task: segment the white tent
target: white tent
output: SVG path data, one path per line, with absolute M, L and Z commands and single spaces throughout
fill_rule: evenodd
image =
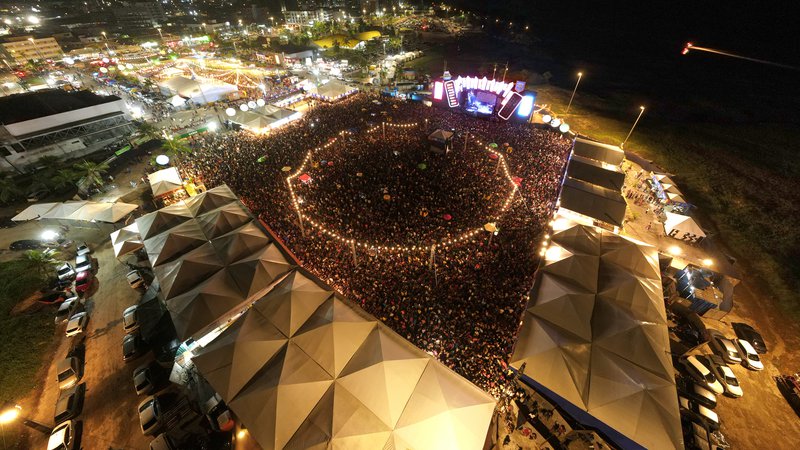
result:
M 176 168 L 172 167 L 163 169 L 148 175 L 148 180 L 151 186 L 154 198 L 155 197 L 161 196 L 182 188 L 182 180 Z
M 531 293 L 511 360 L 511 366 L 517 369 L 526 364 L 524 375 L 556 394 L 562 399 L 583 410 L 604 424 L 645 448 L 656 450 L 682 448 L 682 438 L 673 367 L 669 355 L 669 339 L 656 249 L 592 227 L 576 225 L 554 234 Z
M 93 220 L 102 222 L 115 223 L 121 220 L 130 214 L 138 208 L 138 205 L 126 203 L 117 202 L 109 204 L 109 207 L 98 212 L 95 216 Z
M 664 223 L 664 229 L 666 235 L 677 239 L 693 243 L 698 243 L 707 236 L 696 222 L 689 216 L 665 212 L 667 218 Z
M 45 219 L 67 219 L 74 213 L 89 202 L 83 201 L 75 201 L 73 202 L 66 202 L 58 204 L 50 210 L 40 216 L 40 218 Z
M 120 257 L 140 249 L 144 246 L 138 231 L 138 227 L 136 223 L 134 223 L 115 231 L 110 234 L 111 243 L 114 250 L 115 257 Z
M 194 103 L 199 104 L 210 102 L 215 102 L 226 98 L 231 94 L 238 92 L 238 87 L 234 85 L 215 80 L 200 77 L 188 78 L 181 76 L 176 76 L 159 84 L 159 87 L 170 94 L 176 95 L 190 100 Z
M 40 204 L 35 204 L 30 206 L 12 218 L 11 220 L 17 222 L 33 220 L 40 218 L 44 214 L 48 212 L 61 203 L 42 203 Z

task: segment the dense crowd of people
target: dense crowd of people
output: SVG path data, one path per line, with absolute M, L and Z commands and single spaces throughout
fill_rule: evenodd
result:
M 301 119 L 264 137 L 243 133 L 210 134 L 194 141 L 193 155 L 180 167 L 185 176 L 201 178 L 209 188 L 226 182 L 277 234 L 306 267 L 406 338 L 496 397 L 506 381 L 504 374 L 538 260 L 538 238 L 551 218 L 570 143 L 558 133 L 521 124 L 477 119 L 456 112 L 359 93 L 334 104 L 320 104 Z M 345 130 L 351 133 L 325 149 L 316 151 L 306 167 L 311 183 L 293 182 L 306 214 L 339 233 L 371 243 L 404 244 L 442 239 L 473 227 L 481 227 L 486 218 L 499 215 L 499 234 L 490 239 L 486 232 L 454 245 L 436 248 L 432 269 L 430 251 L 391 251 L 374 248 L 360 249 L 354 262 L 350 247 L 306 224 L 304 236 L 287 186 L 285 166 L 297 171 L 308 150 L 320 147 Z M 483 147 L 462 141 L 468 131 L 470 140 L 498 143 L 513 175 L 521 179 L 519 192 L 504 215 L 499 211 L 511 186 Z M 432 154 L 427 148 L 427 135 L 439 128 L 456 131 L 452 151 L 445 155 Z M 385 138 L 382 123 L 393 124 L 419 123 L 417 127 L 386 127 Z

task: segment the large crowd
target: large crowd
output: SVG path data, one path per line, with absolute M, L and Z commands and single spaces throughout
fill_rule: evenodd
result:
M 269 225 L 301 261 L 304 266 L 406 338 L 496 397 L 506 382 L 504 374 L 538 260 L 538 238 L 551 218 L 570 143 L 558 133 L 525 125 L 477 119 L 451 111 L 359 93 L 334 104 L 320 104 L 301 119 L 264 137 L 241 132 L 207 135 L 193 141 L 193 156 L 185 160 L 181 168 L 185 176 L 201 178 L 209 188 L 225 182 L 241 197 L 243 202 Z M 306 224 L 302 234 L 286 180 L 286 167 L 299 168 L 307 152 L 328 142 L 345 130 L 351 134 L 315 154 L 306 170 L 312 181 L 306 184 L 294 181 L 306 215 L 343 234 L 372 243 L 403 244 L 441 239 L 482 223 L 486 217 L 499 216 L 497 236 L 481 233 L 466 241 L 436 249 L 433 270 L 429 251 L 388 251 L 360 249 L 354 262 L 350 247 Z M 469 139 L 496 143 L 521 187 L 509 209 L 501 215 L 499 209 L 509 191 L 508 181 L 482 147 L 462 140 L 469 131 Z M 433 155 L 427 148 L 427 135 L 438 128 L 456 131 L 452 151 L 446 155 Z M 386 127 L 385 138 L 382 123 L 396 124 L 419 123 L 418 127 Z

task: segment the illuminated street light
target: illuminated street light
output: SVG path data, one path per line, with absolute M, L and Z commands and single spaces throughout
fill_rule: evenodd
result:
M 21 407 L 18 405 L 12 405 L 8 404 L 4 410 L 0 414 L 0 424 L 4 425 L 12 422 L 16 420 L 19 416 L 21 412 Z
M 691 50 L 701 51 L 734 58 L 782 68 L 800 71 L 800 67 L 784 64 L 766 60 L 744 56 L 720 50 L 692 45 L 692 42 L 688 42 L 680 53 L 683 55 L 687 55 Z
M 22 417 L 22 406 L 13 403 L 5 402 L 0 410 L 0 425 L 6 425 L 20 419 L 22 420 L 23 425 L 36 430 L 48 436 L 52 432 L 52 428 L 24 417 Z
M 624 146 L 627 141 L 631 135 L 639 121 L 645 109 L 645 107 L 644 106 L 640 106 L 640 112 L 635 121 L 631 129 L 625 139 L 620 145 L 620 148 L 624 148 Z
M 578 75 L 577 81 L 574 88 L 567 107 L 565 114 L 565 117 L 569 112 L 570 108 L 579 84 L 582 78 L 582 72 L 578 72 L 577 77 Z
M 678 256 L 682 254 L 682 250 L 680 247 L 676 246 L 672 246 L 668 249 L 668 253 L 673 256 Z

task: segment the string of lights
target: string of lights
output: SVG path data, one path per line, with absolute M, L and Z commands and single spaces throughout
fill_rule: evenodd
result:
M 339 135 L 320 147 L 310 149 L 306 154 L 301 164 L 296 171 L 289 175 L 286 179 L 293 205 L 300 221 L 308 223 L 323 234 L 350 246 L 393 252 L 431 252 L 438 248 L 442 248 L 458 244 L 472 239 L 481 232 L 485 231 L 483 227 L 468 230 L 455 237 L 444 239 L 429 244 L 408 246 L 358 241 L 339 232 L 329 229 L 309 216 L 305 215 L 301 208 L 301 203 L 298 199 L 293 186 L 293 180 L 302 174 L 315 153 L 328 148 L 337 143 L 340 137 L 354 134 L 343 129 Z M 505 213 L 513 202 L 519 187 L 511 174 L 504 155 L 494 149 L 489 145 L 473 135 L 473 143 L 483 147 L 487 151 L 497 156 L 499 166 L 502 170 L 505 178 L 511 188 L 498 213 L 486 222 L 497 222 Z M 376 125 L 366 130 L 367 134 L 375 132 L 387 126 L 397 128 L 411 128 L 420 126 L 418 122 L 403 124 L 384 122 L 380 125 Z

